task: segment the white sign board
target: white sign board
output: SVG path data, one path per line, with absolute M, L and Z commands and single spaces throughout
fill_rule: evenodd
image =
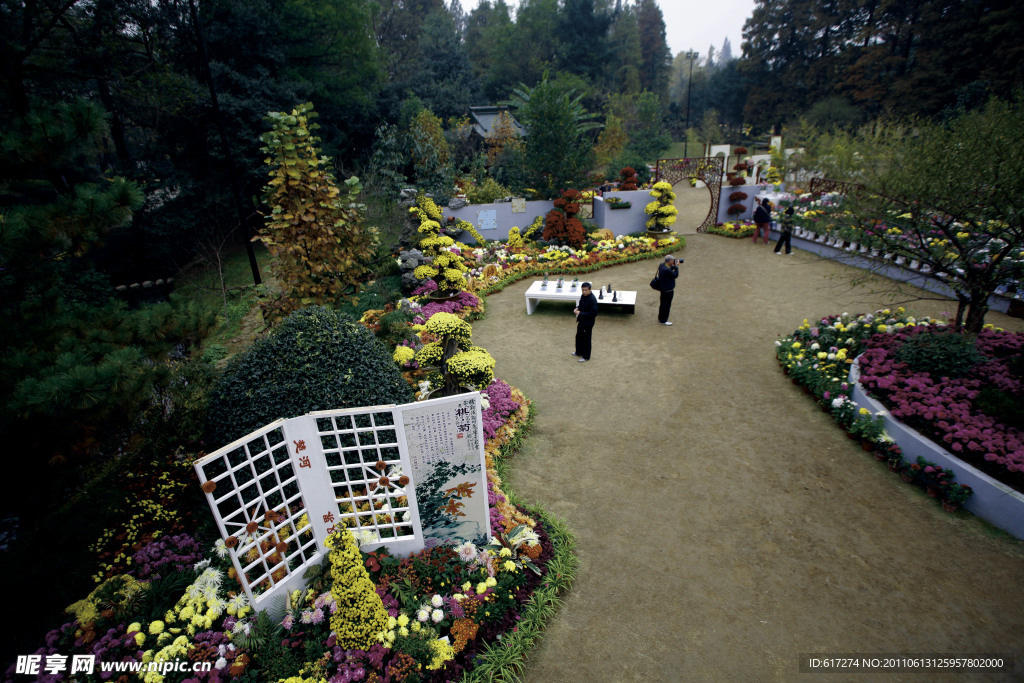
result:
M 477 212 L 477 223 L 478 229 L 482 231 L 491 230 L 497 230 L 497 211 L 494 209 L 490 209 L 486 210 L 481 210 Z
M 365 551 L 385 545 L 395 554 L 407 554 L 423 548 L 425 536 L 440 541 L 487 543 L 490 529 L 480 394 L 476 392 L 410 404 L 318 412 L 274 422 L 199 460 L 194 466 L 241 584 L 256 609 L 263 609 L 274 596 L 304 586 L 303 572 L 320 561 L 326 550 L 325 541 L 339 523 L 350 528 Z M 427 521 L 426 529 L 420 522 L 421 512 Z

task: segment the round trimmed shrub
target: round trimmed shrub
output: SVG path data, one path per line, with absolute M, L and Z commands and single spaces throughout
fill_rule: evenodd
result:
M 206 433 L 212 447 L 220 447 L 276 419 L 294 417 L 313 411 L 371 406 L 412 401 L 412 392 L 392 359 L 392 351 L 378 341 L 370 331 L 347 315 L 316 305 L 293 312 L 267 337 L 257 340 L 249 349 L 232 359 L 210 395 Z
M 733 202 L 737 202 L 745 200 L 748 198 L 748 194 L 744 192 L 740 191 L 736 191 L 729 195 L 729 200 Z

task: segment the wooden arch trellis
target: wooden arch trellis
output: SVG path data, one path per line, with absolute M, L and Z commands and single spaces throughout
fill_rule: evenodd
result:
M 711 195 L 711 207 L 705 219 L 697 229 L 698 232 L 704 232 L 716 223 L 718 215 L 725 159 L 721 157 L 705 157 L 701 158 L 658 159 L 655 174 L 655 181 L 663 180 L 673 185 L 685 179 L 696 179 L 704 182 Z

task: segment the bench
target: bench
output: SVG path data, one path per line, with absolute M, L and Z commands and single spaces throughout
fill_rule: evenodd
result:
M 542 279 L 533 282 L 525 294 L 527 314 L 532 315 L 539 301 L 563 301 L 576 303 L 581 296 L 580 287 L 573 288 L 571 283 L 564 283 L 562 289 L 557 289 L 555 282 L 549 281 L 545 288 Z M 621 291 L 615 290 L 614 295 L 616 300 L 612 302 L 612 294 L 605 293 L 603 298 L 598 298 L 599 308 L 620 307 L 626 312 L 631 314 L 635 313 L 637 291 Z M 595 292 L 595 297 L 600 294 Z

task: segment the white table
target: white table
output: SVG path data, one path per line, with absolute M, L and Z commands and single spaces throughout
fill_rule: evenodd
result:
M 554 301 L 563 301 L 577 303 L 581 295 L 580 287 L 572 288 L 571 282 L 564 282 L 562 289 L 556 289 L 556 280 L 549 280 L 546 287 L 542 287 L 544 281 L 536 279 L 525 293 L 527 314 L 532 315 L 539 301 L 545 300 Z M 629 314 L 635 313 L 637 291 L 623 291 L 615 290 L 616 301 L 612 302 L 612 294 L 604 293 L 604 298 L 598 298 L 599 308 L 616 307 L 621 307 Z M 596 298 L 600 292 L 594 292 Z

